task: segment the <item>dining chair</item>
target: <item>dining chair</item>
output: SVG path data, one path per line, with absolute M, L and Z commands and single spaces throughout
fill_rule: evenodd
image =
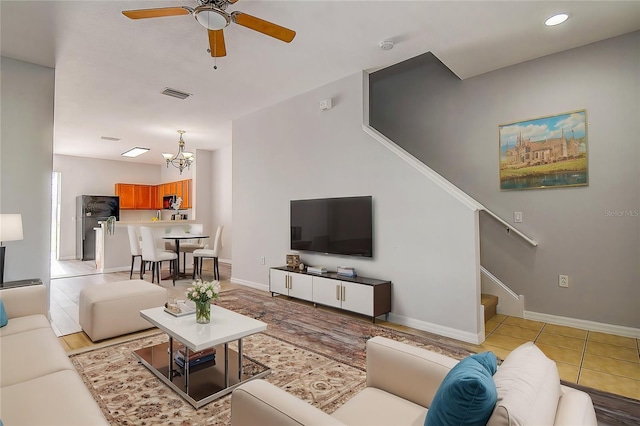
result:
M 155 238 L 154 238 L 152 229 L 148 227 L 142 227 L 140 228 L 142 239 L 142 260 L 147 261 L 152 263 L 152 284 L 155 280 L 156 275 L 157 276 L 159 285 L 161 279 L 160 275 L 161 267 L 163 261 L 170 261 L 173 268 L 172 279 L 174 287 L 177 271 L 175 265 L 178 255 L 174 252 L 164 250 L 160 250 L 157 248 Z
M 196 276 L 201 277 L 202 269 L 202 262 L 204 258 L 212 258 L 214 262 L 213 273 L 214 271 L 214 280 L 220 280 L 218 257 L 218 252 L 222 245 L 222 235 L 224 226 L 218 226 L 216 231 L 213 249 L 204 248 L 202 249 L 197 249 L 193 251 L 194 263 L 193 280 Z
M 185 240 L 180 243 L 180 252 L 183 253 L 183 273 L 186 273 L 186 253 L 192 253 L 198 249 L 204 249 L 205 245 L 202 239 L 193 239 L 191 240 Z M 189 229 L 189 233 L 195 235 L 202 235 L 204 232 L 204 224 L 192 224 Z M 165 249 L 176 252 L 176 247 L 174 242 L 167 241 L 165 244 Z
M 135 226 L 131 225 L 127 226 L 128 231 L 129 239 L 131 254 L 131 262 L 130 279 L 132 279 L 134 264 L 136 258 L 140 256 L 140 279 L 143 279 L 145 268 L 145 263 L 142 258 L 142 252 L 141 245 L 140 241 L 136 232 Z

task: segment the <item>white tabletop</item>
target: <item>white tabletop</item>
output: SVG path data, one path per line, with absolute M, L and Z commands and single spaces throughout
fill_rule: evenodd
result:
M 196 324 L 195 314 L 181 317 L 176 317 L 164 311 L 164 307 L 153 308 L 140 311 L 141 316 L 169 335 L 187 346 L 190 350 L 199 351 L 224 343 L 230 342 L 266 330 L 267 324 L 263 322 L 234 312 L 212 304 L 211 309 L 211 319 L 209 324 Z
M 186 234 L 168 234 L 162 235 L 163 240 L 164 239 L 196 239 L 209 238 L 209 235 L 201 234 L 188 234 L 184 233 Z

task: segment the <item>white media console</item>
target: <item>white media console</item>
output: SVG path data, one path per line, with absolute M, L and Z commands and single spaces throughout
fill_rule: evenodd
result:
M 324 274 L 314 274 L 288 267 L 275 267 L 270 269 L 270 276 L 269 287 L 272 295 L 277 294 L 285 295 L 323 305 L 338 308 L 365 315 L 371 317 L 374 323 L 377 316 L 386 315 L 391 311 L 391 282 L 387 281 L 363 277 L 350 277 L 340 276 L 332 272 Z

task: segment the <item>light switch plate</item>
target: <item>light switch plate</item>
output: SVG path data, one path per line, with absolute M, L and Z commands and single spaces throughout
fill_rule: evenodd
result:
M 514 212 L 514 223 L 522 223 L 523 219 L 523 217 L 522 212 Z

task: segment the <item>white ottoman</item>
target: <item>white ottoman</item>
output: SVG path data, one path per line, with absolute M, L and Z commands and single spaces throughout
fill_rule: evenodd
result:
M 79 298 L 79 324 L 92 341 L 97 341 L 154 327 L 140 316 L 140 310 L 162 306 L 167 302 L 167 290 L 157 285 L 141 280 L 129 280 L 118 282 L 108 283 L 81 290 Z

